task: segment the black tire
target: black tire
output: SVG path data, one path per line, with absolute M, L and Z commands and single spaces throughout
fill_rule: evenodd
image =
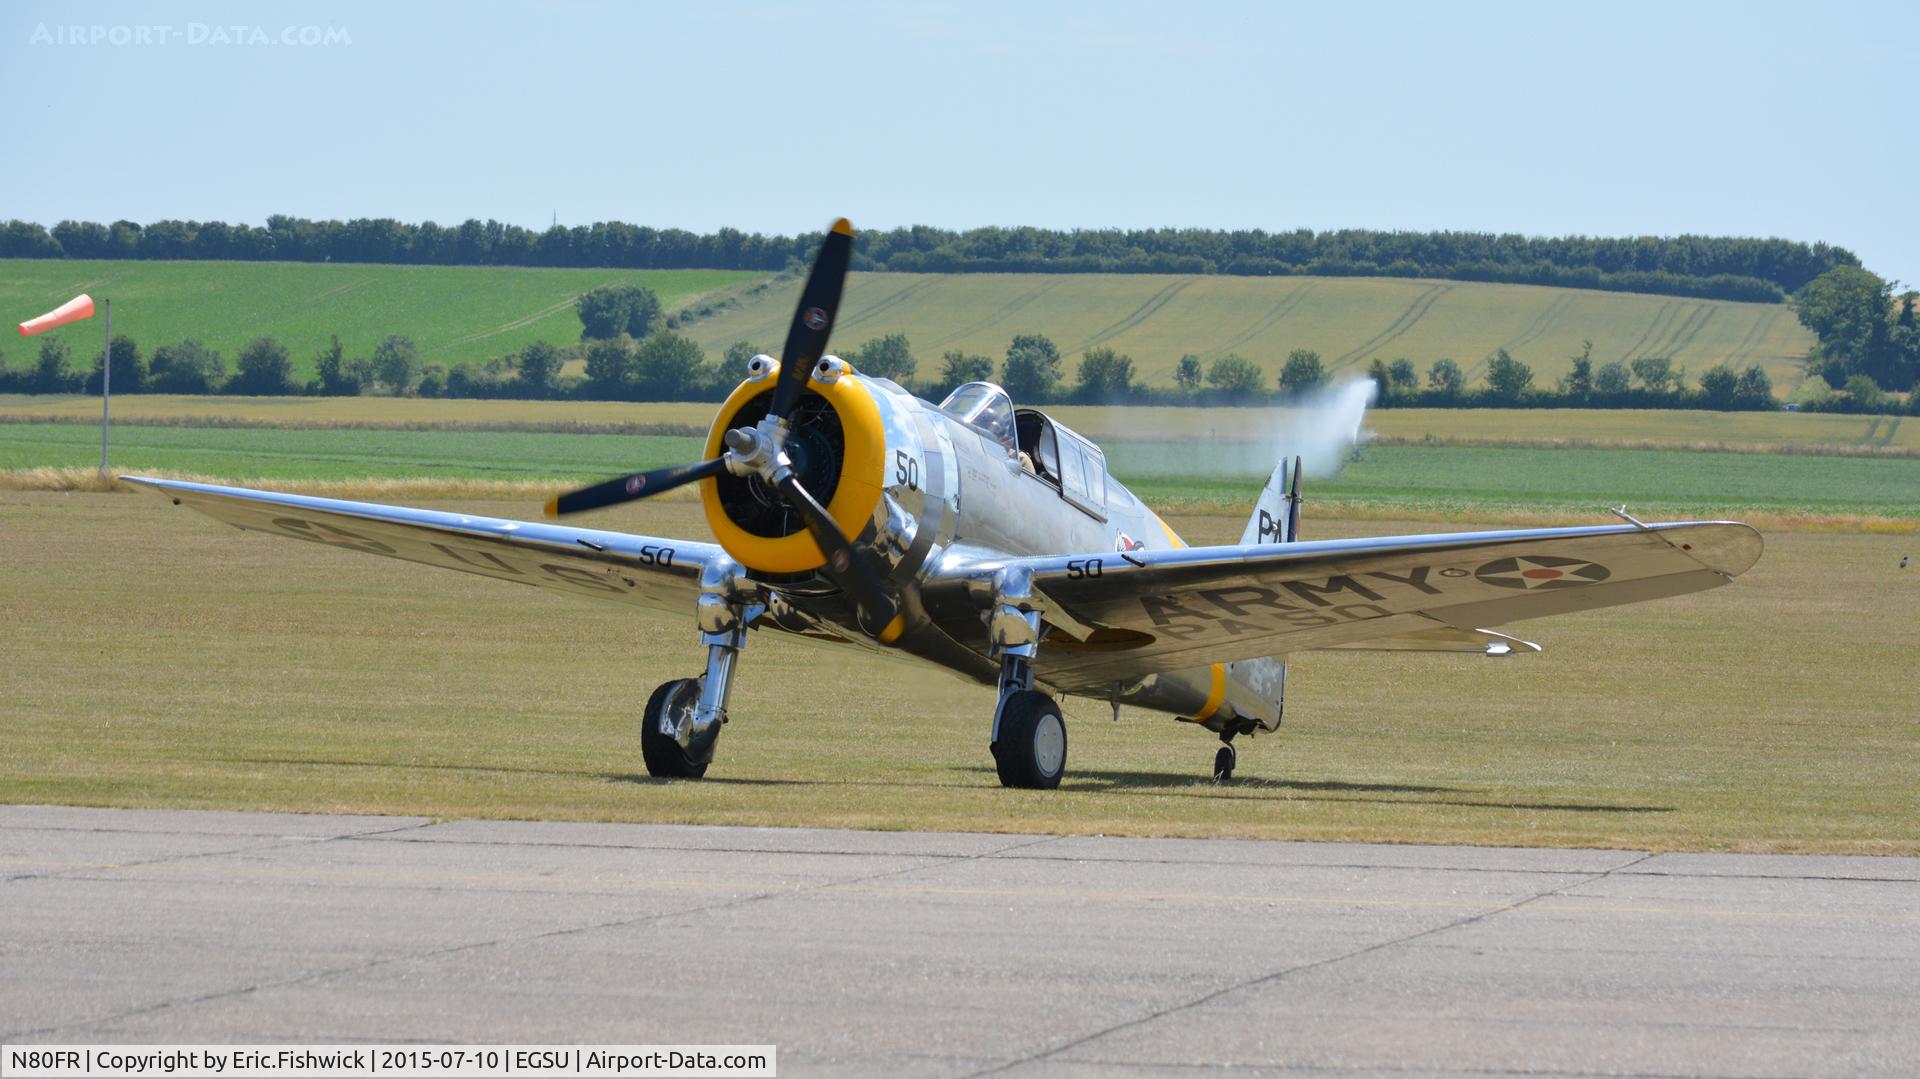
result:
M 712 739 L 706 744 L 704 754 L 699 760 L 662 729 L 661 725 L 669 710 L 690 709 L 697 705 L 701 688 L 698 679 L 680 679 L 661 684 L 650 697 L 642 720 L 641 747 L 648 774 L 656 778 L 701 778 L 704 774 L 712 757 Z M 717 729 L 712 738 L 717 739 Z
M 1005 787 L 1031 789 L 1056 789 L 1064 773 L 1067 751 L 1067 735 L 1059 707 L 1047 694 L 1033 690 L 1015 692 L 1007 699 L 1001 714 L 998 739 L 992 747 L 1000 780 Z
M 1216 753 L 1213 778 L 1217 781 L 1231 780 L 1236 760 L 1236 753 L 1231 745 L 1223 745 Z

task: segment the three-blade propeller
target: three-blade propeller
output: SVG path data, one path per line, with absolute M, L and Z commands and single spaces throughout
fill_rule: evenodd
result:
M 848 220 L 836 220 L 825 238 L 804 287 L 782 351 L 781 364 L 768 415 L 756 426 L 726 432 L 726 454 L 708 461 L 632 474 L 564 493 L 546 504 L 547 517 L 556 517 L 645 498 L 728 471 L 758 476 L 799 514 L 827 560 L 824 572 L 856 602 L 863 630 L 889 644 L 899 635 L 898 607 L 868 563 L 821 503 L 802 484 L 784 450 L 791 416 L 819 359 L 824 355 L 842 293 L 854 236 Z

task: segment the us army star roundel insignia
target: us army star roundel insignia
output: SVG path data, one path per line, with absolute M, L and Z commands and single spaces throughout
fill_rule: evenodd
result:
M 1586 560 L 1553 556 L 1518 556 L 1495 560 L 1480 567 L 1474 574 L 1479 581 L 1501 587 L 1519 589 L 1563 588 L 1580 586 L 1605 580 L 1611 573 L 1606 567 Z

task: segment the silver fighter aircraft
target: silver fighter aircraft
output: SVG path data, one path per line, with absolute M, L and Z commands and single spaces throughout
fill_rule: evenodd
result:
M 141 477 L 125 478 L 238 527 L 692 616 L 706 654 L 705 673 L 660 684 L 646 704 L 639 743 L 650 775 L 699 778 L 708 768 L 730 709 L 729 688 L 749 630 L 777 632 L 856 649 L 907 654 L 998 690 L 988 742 L 1003 785 L 1053 789 L 1066 769 L 1067 733 L 1056 698 L 1064 694 L 1165 712 L 1219 736 L 1213 775 L 1232 776 L 1237 735 L 1276 730 L 1282 720 L 1287 656 L 1312 649 L 1377 649 L 1511 654 L 1539 648 L 1491 628 L 1507 622 L 1678 595 L 1719 586 L 1757 562 L 1763 544 L 1752 527 L 1734 522 L 1664 523 L 1301 541 L 1298 461 L 1278 463 L 1236 545 L 1192 548 L 1107 471 L 1101 449 L 1038 409 L 1018 408 L 1000 386 L 971 382 L 934 405 L 825 353 L 851 251 L 852 228 L 840 219 L 825 237 L 779 360 L 758 355 L 711 425 L 704 463 L 633 474 L 557 497 L 547 508 L 553 518 L 696 484 L 714 542 L 628 534 Z

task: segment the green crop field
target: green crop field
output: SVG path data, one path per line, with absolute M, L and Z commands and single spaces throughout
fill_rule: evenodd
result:
M 1757 512 L 1770 518 L 1874 518 L 1911 523 L 1920 516 L 1920 459 L 1713 452 L 1659 449 L 1467 447 L 1412 444 L 1370 447 L 1336 476 L 1311 483 L 1311 499 L 1338 507 L 1462 520 L 1502 520 L 1514 515 L 1589 516 L 1620 502 L 1647 514 L 1707 516 Z M 150 471 L 285 484 L 412 480 L 564 483 L 696 460 L 704 447 L 698 437 L 520 431 L 128 426 L 117 431 L 113 459 L 118 472 Z M 1179 505 L 1248 506 L 1276 459 L 1257 446 L 1192 438 L 1114 442 L 1107 447 L 1111 470 L 1151 502 Z M 98 462 L 98 429 L 75 423 L 0 423 L 0 470 L 92 468 Z
M 1474 378 L 1500 346 L 1535 367 L 1538 382 L 1551 383 L 1588 338 L 1597 362 L 1664 354 L 1695 373 L 1723 360 L 1764 366 L 1782 394 L 1801 381 L 1800 361 L 1814 341 L 1788 307 L 1558 288 L 1406 279 L 1124 275 L 852 274 L 835 332 L 840 349 L 892 331 L 908 333 L 924 377 L 935 376 L 942 351 L 960 349 L 999 358 L 1016 332 L 1051 336 L 1066 356 L 1069 378 L 1083 350 L 1103 343 L 1131 355 L 1148 383 L 1167 386 L 1179 356 L 1242 353 L 1275 374 L 1290 349 L 1313 348 L 1333 370 L 1363 369 L 1371 358 L 1412 358 L 1423 371 L 1432 360 L 1451 356 Z M 278 263 L 0 260 L 0 307 L 26 319 L 82 291 L 116 300 L 116 326 L 148 348 L 195 335 L 231 359 L 248 339 L 265 334 L 287 343 L 303 376 L 329 333 L 338 333 L 351 355 L 366 355 L 386 333 L 411 335 L 428 363 L 458 363 L 497 357 L 540 337 L 560 343 L 579 338 L 573 298 L 596 285 L 628 281 L 654 288 L 669 312 L 709 293 L 731 294 L 757 275 L 726 271 L 639 271 Z M 714 356 L 739 339 L 776 349 L 791 319 L 799 281 L 781 283 L 686 330 Z M 97 323 L 59 329 L 85 358 L 97 351 Z M 17 367 L 31 359 L 31 344 L 16 342 L 3 353 Z
M 696 672 L 701 655 L 693 621 L 232 529 L 151 496 L 0 491 L 0 609 L 9 642 L 0 669 L 0 801 L 529 818 L 1648 848 L 1920 853 L 1920 746 L 1911 657 L 1920 652 L 1920 571 L 1895 569 L 1907 537 L 1811 532 L 1770 533 L 1761 563 L 1732 585 L 1706 593 L 1513 626 L 1547 651 L 1502 661 L 1455 655 L 1310 654 L 1295 658 L 1283 731 L 1244 742 L 1234 783 L 1208 782 L 1214 738 L 1168 718 L 1129 709 L 1114 723 L 1102 703 L 1068 700 L 1069 766 L 1058 792 L 1001 790 L 986 747 L 991 690 L 847 652 L 755 632 L 744 654 L 727 729 L 706 782 L 646 780 L 634 725 L 654 684 Z M 698 535 L 697 508 L 675 501 L 603 514 L 604 526 Z M 1173 516 L 1171 523 L 1199 543 L 1231 540 L 1242 523 L 1237 515 Z M 1313 520 L 1318 535 L 1421 531 L 1417 522 Z M 495 515 L 524 513 L 524 504 L 462 502 L 442 506 Z
M 313 356 L 337 333 L 350 356 L 368 356 L 382 336 L 400 333 L 414 338 L 425 363 L 452 364 L 498 357 L 539 339 L 562 343 L 578 340 L 581 327 L 572 305 L 580 293 L 604 284 L 633 283 L 654 289 L 670 312 L 692 299 L 760 276 L 736 271 L 649 271 L 198 261 L 0 260 L 0 307 L 11 321 L 25 320 L 82 292 L 114 301 L 114 331 L 134 338 L 148 354 L 154 347 L 194 336 L 226 356 L 230 367 L 246 341 L 270 335 L 290 349 L 299 376 L 311 376 Z M 99 351 L 100 325 L 97 318 L 53 331 L 69 341 L 80 367 Z M 0 346 L 13 367 L 29 366 L 38 344 L 17 339 Z
M 1405 279 L 1130 275 L 856 274 L 850 276 L 834 337 L 842 350 L 887 332 L 908 334 L 923 375 L 934 374 L 943 351 L 958 349 L 999 358 L 1013 333 L 1045 333 L 1062 349 L 1070 376 L 1082 351 L 1103 344 L 1130 355 L 1149 384 L 1171 385 L 1175 363 L 1186 352 L 1207 360 L 1233 351 L 1246 355 L 1275 376 L 1290 349 L 1312 348 L 1332 370 L 1364 369 L 1371 359 L 1412 358 L 1423 372 L 1434 359 L 1453 357 L 1474 380 L 1484 369 L 1484 360 L 1500 347 L 1535 368 L 1537 382 L 1551 383 L 1590 339 L 1596 363 L 1664 355 L 1695 373 L 1721 362 L 1762 365 L 1782 392 L 1801 381 L 1799 362 L 1814 342 L 1787 305 L 1740 303 L 1530 286 Z M 689 329 L 710 353 L 740 339 L 771 347 L 784 338 L 800 283 L 793 281 Z

